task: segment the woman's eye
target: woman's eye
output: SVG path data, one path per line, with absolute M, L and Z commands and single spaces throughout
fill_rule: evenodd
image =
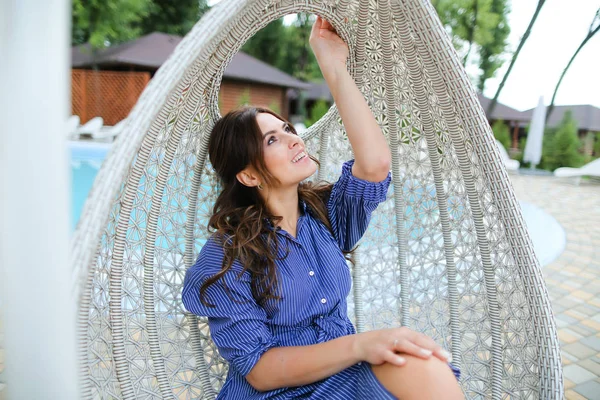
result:
M 291 127 L 288 125 L 286 125 L 285 130 L 287 132 L 292 132 L 293 134 Z
M 275 140 L 275 136 L 271 136 L 271 138 L 270 136 L 267 142 L 268 145 L 272 144 Z

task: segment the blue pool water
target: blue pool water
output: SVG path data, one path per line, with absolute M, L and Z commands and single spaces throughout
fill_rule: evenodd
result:
M 71 165 L 71 222 L 72 230 L 74 230 L 81 214 L 84 203 L 100 167 L 106 156 L 110 148 L 110 144 L 104 144 L 80 142 L 69 142 L 69 149 Z
M 72 186 L 72 204 L 71 225 L 73 231 L 81 214 L 84 203 L 100 167 L 110 148 L 110 144 L 78 142 L 69 142 L 69 148 L 71 160 Z M 542 266 L 547 265 L 556 259 L 564 250 L 566 242 L 566 234 L 560 225 L 553 217 L 534 205 L 521 201 L 520 205 L 533 242 L 534 248 Z M 407 197 L 409 204 L 412 200 Z

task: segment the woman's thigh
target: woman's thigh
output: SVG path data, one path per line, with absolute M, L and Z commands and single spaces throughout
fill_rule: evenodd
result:
M 404 354 L 401 355 L 407 360 L 404 365 L 400 367 L 387 363 L 380 365 L 372 365 L 373 373 L 383 386 L 395 396 L 403 400 L 408 400 L 415 399 L 424 400 L 443 399 L 447 400 L 464 399 L 462 392 L 453 373 L 448 364 L 433 356 L 426 360 Z

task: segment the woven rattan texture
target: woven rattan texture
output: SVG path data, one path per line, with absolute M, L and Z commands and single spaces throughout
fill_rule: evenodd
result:
M 224 68 L 245 41 L 269 22 L 297 10 L 319 14 L 331 21 L 350 46 L 351 58 L 348 65 L 393 150 L 393 184 L 387 200 L 376 211 L 351 267 L 356 285 L 349 301 L 351 314 L 360 330 L 406 325 L 432 336 L 449 349 L 463 373 L 461 384 L 468 398 L 559 398 L 563 388 L 557 337 L 546 290 L 519 208 L 480 105 L 452 47 L 431 6 L 418 0 L 366 1 L 223 1 L 213 8 L 186 37 L 144 91 L 98 177 L 73 240 L 74 287 L 78 297 L 82 394 L 83 398 L 213 398 L 223 383 L 228 365 L 219 357 L 204 321 L 186 313 L 179 298 L 184 275 L 207 238 L 206 224 L 219 187 L 206 156 L 208 133 L 218 116 L 217 95 Z M 335 106 L 304 135 L 309 151 L 321 160 L 319 179 L 336 180 L 342 163 L 353 155 Z

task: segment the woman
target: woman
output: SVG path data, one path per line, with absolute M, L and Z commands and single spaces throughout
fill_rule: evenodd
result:
M 352 280 L 343 253 L 351 251 L 366 229 L 372 212 L 385 198 L 390 181 L 390 150 L 367 104 L 346 69 L 348 48 L 329 23 L 318 17 L 312 29 L 310 43 L 343 121 L 356 158 L 344 164 L 341 177 L 333 186 L 300 183 L 315 173 L 317 166 L 291 125 L 272 111 L 259 108 L 246 108 L 229 113 L 215 124 L 209 144 L 210 160 L 223 184 L 223 190 L 216 202 L 209 226 L 215 232 L 203 247 L 196 263 L 186 274 L 182 298 L 188 311 L 208 318 L 211 335 L 221 354 L 231 365 L 219 399 L 286 399 L 299 398 L 322 399 L 460 399 L 462 395 L 448 362 L 449 354 L 427 337 L 405 328 L 379 330 L 357 334 L 348 317 L 346 300 Z

